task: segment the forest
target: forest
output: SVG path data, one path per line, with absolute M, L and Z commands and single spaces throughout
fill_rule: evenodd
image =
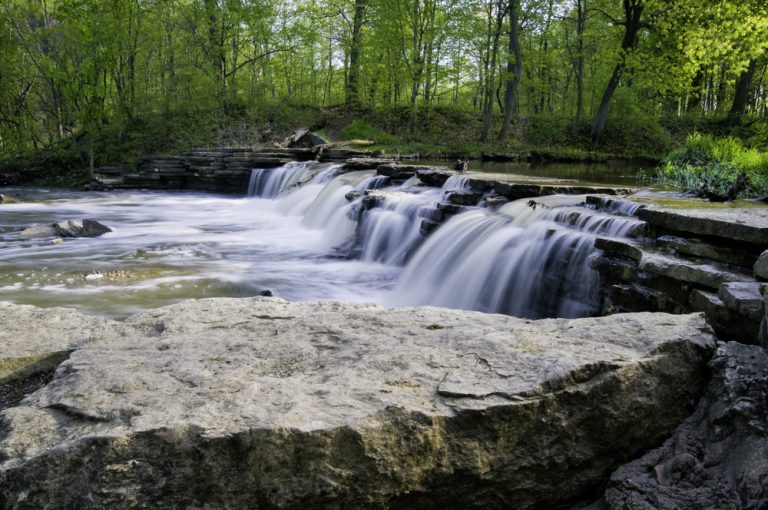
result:
M 272 0 L 5 0 L 0 9 L 0 158 L 9 159 L 51 147 L 88 156 L 99 164 L 132 157 L 135 152 L 160 151 L 219 141 L 213 133 L 230 132 L 221 143 L 246 142 L 295 125 L 320 125 L 334 117 L 348 134 L 368 136 L 390 145 L 418 142 L 465 147 L 571 147 L 620 154 L 647 154 L 660 157 L 694 131 L 734 135 L 752 148 L 768 146 L 768 4 L 761 0 L 699 2 L 692 0 L 293 0 L 285 3 Z

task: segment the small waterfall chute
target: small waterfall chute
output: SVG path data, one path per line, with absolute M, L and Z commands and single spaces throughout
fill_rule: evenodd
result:
M 294 161 L 277 168 L 258 168 L 252 170 L 248 188 L 248 197 L 275 198 L 281 194 L 302 186 L 311 181 L 319 181 L 318 184 L 328 177 L 332 178 L 333 169 L 342 166 L 325 163 L 318 163 L 314 161 Z

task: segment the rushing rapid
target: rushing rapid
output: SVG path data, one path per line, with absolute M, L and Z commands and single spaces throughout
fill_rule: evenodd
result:
M 389 306 L 431 305 L 505 313 L 525 317 L 575 317 L 593 314 L 599 309 L 598 276 L 589 266 L 596 236 L 626 236 L 636 225 L 631 204 L 615 202 L 613 215 L 584 206 L 584 197 L 556 196 L 511 202 L 495 210 L 468 206 L 427 237 L 422 222 L 453 193 L 469 192 L 470 182 L 466 174 L 449 178 L 441 188 L 423 186 L 418 179 L 394 182 L 371 171 L 345 172 L 341 165 L 294 161 L 278 169 L 254 169 L 245 199 L 196 193 L 126 192 L 81 193 L 48 191 L 20 191 L 22 202 L 3 205 L 0 226 L 0 299 L 46 306 L 69 306 L 117 317 L 188 298 L 271 294 L 290 300 L 338 300 L 381 303 Z M 27 225 L 93 217 L 114 230 L 98 239 L 69 239 L 57 246 L 46 240 L 20 241 L 17 230 Z

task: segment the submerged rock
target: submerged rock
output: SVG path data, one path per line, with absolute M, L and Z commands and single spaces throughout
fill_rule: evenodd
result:
M 768 354 L 763 348 L 731 342 L 720 344 L 710 366 L 713 373 L 707 392 L 694 412 L 663 446 L 624 466 L 612 474 L 605 496 L 609 509 L 677 510 L 763 508 L 768 504 L 768 395 Z
M 101 319 L 97 325 L 84 317 L 81 337 L 95 340 L 78 347 L 58 369 L 52 382 L 4 412 L 0 449 L 0 499 L 6 507 L 101 507 L 350 508 L 543 508 L 580 497 L 628 456 L 639 455 L 671 432 L 686 415 L 704 387 L 706 363 L 715 341 L 700 315 L 628 314 L 593 319 L 528 321 L 499 315 L 430 308 L 386 310 L 376 306 L 333 303 L 288 303 L 273 298 L 196 300 L 136 315 L 121 323 Z M 26 309 L 24 319 L 41 342 L 47 330 L 71 332 L 76 325 L 59 311 Z M 18 320 L 14 304 L 0 306 L 0 321 L 4 324 Z M 13 345 L 21 345 L 28 334 L 16 326 Z

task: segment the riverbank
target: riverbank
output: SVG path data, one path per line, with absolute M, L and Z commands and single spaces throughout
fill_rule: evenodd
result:
M 375 141 L 372 151 L 393 156 L 481 160 L 522 160 L 548 162 L 601 162 L 614 160 L 638 162 L 655 166 L 670 150 L 683 144 L 687 135 L 695 130 L 720 135 L 733 133 L 745 140 L 757 139 L 761 124 L 753 123 L 746 126 L 735 126 L 720 118 L 609 119 L 604 137 L 597 144 L 590 139 L 588 124 L 574 125 L 572 119 L 550 115 L 519 118 L 512 135 L 503 140 L 480 141 L 481 119 L 477 112 L 451 108 L 435 108 L 419 110 L 416 115 L 418 128 L 410 130 L 411 111 L 406 108 L 383 108 L 375 110 L 350 110 L 278 103 L 263 105 L 254 111 L 237 115 L 213 111 L 186 112 L 136 118 L 129 122 L 107 125 L 91 136 L 74 135 L 57 144 L 24 154 L 6 154 L 0 161 L 0 185 L 24 185 L 82 187 L 88 183 L 91 158 L 95 167 L 136 167 L 146 155 L 166 156 L 186 152 L 195 147 L 272 147 L 298 126 L 306 126 L 334 140 L 365 139 Z

